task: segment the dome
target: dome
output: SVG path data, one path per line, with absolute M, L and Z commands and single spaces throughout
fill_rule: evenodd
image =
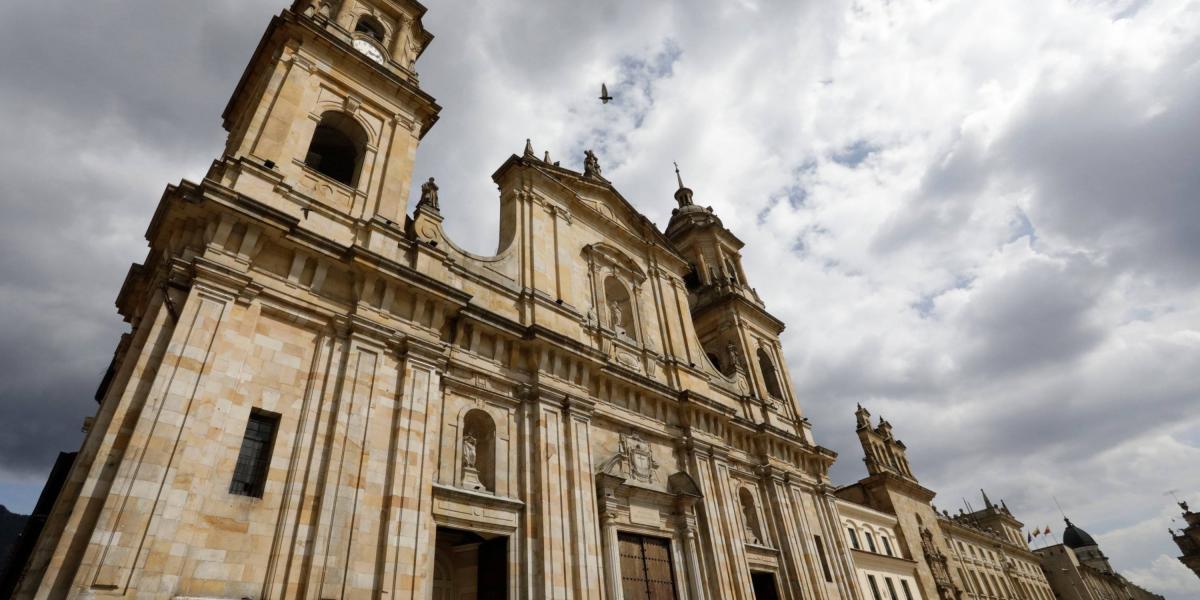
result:
M 1071 523 L 1069 519 L 1064 519 L 1067 526 L 1063 533 L 1062 539 L 1064 544 L 1073 549 L 1077 549 L 1090 546 L 1098 546 L 1094 540 L 1088 533 Z

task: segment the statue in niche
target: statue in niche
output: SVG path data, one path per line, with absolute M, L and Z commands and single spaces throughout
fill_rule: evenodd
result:
M 603 179 L 598 159 L 592 150 L 585 150 L 584 173 L 584 177 L 599 179 Z
M 418 208 L 422 206 L 427 206 L 435 211 L 439 210 L 438 186 L 432 176 L 421 187 L 421 197 L 418 203 Z
M 463 467 L 474 469 L 476 465 L 477 455 L 477 441 L 474 435 L 468 434 L 464 437 L 463 444 Z
M 740 367 L 744 365 L 743 358 L 740 349 L 731 341 L 726 344 L 727 370 L 730 374 L 735 371 Z
M 609 302 L 610 316 L 611 324 L 614 330 L 624 333 L 623 312 L 623 308 L 619 300 L 613 300 Z
M 756 521 L 753 506 L 747 503 L 743 503 L 742 506 L 744 522 L 744 533 L 748 542 L 758 545 L 762 543 L 756 530 L 755 523 Z
M 476 466 L 477 456 L 477 449 L 478 439 L 472 434 L 469 433 L 463 436 L 463 450 L 462 467 L 463 471 L 462 482 L 463 487 L 470 490 L 477 491 L 483 491 L 487 489 L 485 485 L 479 477 L 479 472 Z

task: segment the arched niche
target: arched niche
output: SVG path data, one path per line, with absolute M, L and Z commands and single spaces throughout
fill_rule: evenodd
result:
M 595 307 L 599 324 L 633 340 L 641 340 L 641 326 L 642 316 L 639 310 L 638 293 L 647 276 L 633 259 L 615 247 L 602 243 L 586 246 L 583 252 L 588 264 L 593 306 Z
M 355 27 L 355 33 L 371 38 L 381 44 L 385 42 L 386 32 L 386 28 L 374 15 L 364 14 L 359 17 Z
M 324 113 L 315 129 L 306 154 L 305 163 L 308 167 L 325 176 L 347 186 L 356 187 L 366 149 L 368 138 L 367 132 L 358 121 L 351 116 L 341 111 L 329 111 Z
M 621 335 L 625 335 L 636 340 L 637 335 L 632 296 L 617 276 L 611 275 L 604 280 L 604 294 L 606 302 L 606 309 L 607 325 Z
M 745 487 L 741 487 L 738 494 L 740 506 L 742 511 L 745 531 L 746 541 L 753 544 L 763 544 L 764 540 L 754 497 L 750 490 Z
M 462 446 L 461 477 L 462 487 L 476 491 L 484 491 L 495 492 L 496 462 L 496 424 L 488 413 L 480 409 L 472 409 L 464 415 L 462 431 Z

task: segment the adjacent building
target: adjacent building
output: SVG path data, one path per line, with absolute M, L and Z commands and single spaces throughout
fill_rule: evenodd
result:
M 1181 501 L 1179 505 L 1185 522 L 1185 527 L 1177 532 L 1172 532 L 1173 539 L 1182 553 L 1179 560 L 1200 578 L 1200 514 L 1191 511 L 1187 502 Z
M 860 406 L 856 414 L 858 437 L 863 448 L 868 477 L 835 490 L 848 544 L 859 550 L 852 552 L 859 579 L 866 581 L 864 593 L 865 600 L 898 600 L 907 596 L 891 594 L 886 582 L 912 577 L 924 598 L 943 600 L 1004 598 L 1008 599 L 1052 600 L 1055 596 L 1041 570 L 1038 557 L 1028 548 L 1021 524 L 1002 503 L 996 506 L 983 494 L 984 510 L 954 515 L 938 511 L 932 503 L 935 492 L 921 485 L 909 464 L 906 445 L 895 437 L 891 424 L 881 418 L 873 425 L 869 411 Z M 889 555 L 885 560 L 877 554 Z
M 1043 571 L 1060 598 L 1071 600 L 1151 600 L 1164 598 L 1132 583 L 1114 571 L 1098 544 L 1087 532 L 1075 525 L 1068 519 L 1064 519 L 1066 525 L 1062 537 L 1062 543 L 1034 550 L 1042 562 Z

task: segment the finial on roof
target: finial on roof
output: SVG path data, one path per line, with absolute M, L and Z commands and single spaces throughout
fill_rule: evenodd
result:
M 524 152 L 525 157 L 533 157 L 534 155 L 533 146 L 532 148 L 531 139 L 527 138 L 525 147 Z
M 674 195 L 680 208 L 682 208 L 693 205 L 693 192 L 683 184 L 679 168 L 677 162 L 674 163 L 676 175 L 677 175 L 678 188 Z
M 992 508 L 993 506 L 985 491 L 981 488 L 981 494 L 984 502 L 985 508 Z

